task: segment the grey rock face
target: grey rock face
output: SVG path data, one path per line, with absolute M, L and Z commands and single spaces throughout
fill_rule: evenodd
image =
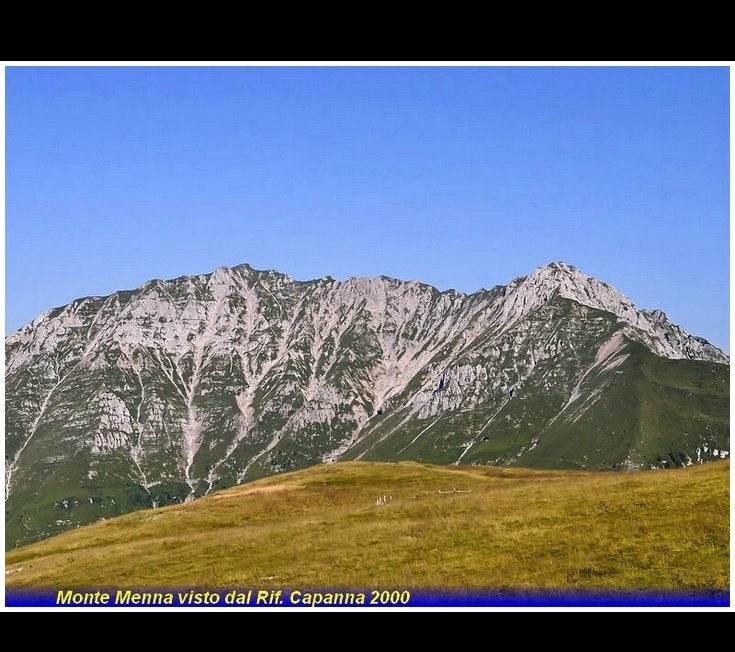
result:
M 214 490 L 279 472 L 347 459 L 421 459 L 435 463 L 512 464 L 558 468 L 638 468 L 699 463 L 729 455 L 729 356 L 701 338 L 690 336 L 659 311 L 640 311 L 614 288 L 562 263 L 552 263 L 506 285 L 468 295 L 388 278 L 298 281 L 272 271 L 257 271 L 246 265 L 201 276 L 149 282 L 136 290 L 83 299 L 47 312 L 6 338 L 6 537 L 9 545 L 30 541 L 109 515 L 196 498 Z

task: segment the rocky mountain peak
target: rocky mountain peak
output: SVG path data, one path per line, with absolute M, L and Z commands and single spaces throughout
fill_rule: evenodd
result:
M 635 312 L 635 307 L 630 300 L 617 290 L 606 283 L 589 276 L 572 266 L 561 262 L 553 262 L 538 268 L 529 276 L 525 278 L 520 288 L 523 292 L 541 297 L 545 300 L 557 294 L 587 306 L 605 310 L 620 316 L 628 311 Z
M 508 285 L 506 292 L 507 300 L 503 315 L 511 321 L 531 312 L 557 296 L 565 298 L 585 306 L 611 313 L 626 324 L 629 334 L 660 355 L 674 359 L 710 359 L 729 365 L 729 356 L 703 338 L 690 336 L 680 327 L 672 323 L 661 309 L 646 310 L 638 309 L 631 300 L 609 284 L 587 275 L 575 267 L 562 262 L 553 262 L 536 269 L 531 275 L 517 278 Z
M 637 322 L 637 310 L 630 300 L 609 285 L 585 274 L 576 268 L 563 262 L 553 262 L 536 269 L 531 275 L 514 279 L 504 290 L 503 319 L 509 323 L 515 322 L 559 296 L 589 307 L 609 312 L 631 323 Z

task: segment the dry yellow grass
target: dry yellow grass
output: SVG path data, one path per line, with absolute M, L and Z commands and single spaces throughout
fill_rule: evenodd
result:
M 465 467 L 438 467 L 413 463 L 385 464 L 352 462 L 321 466 L 236 487 L 188 504 L 129 514 L 6 553 L 6 588 L 141 587 L 301 587 L 493 590 L 668 590 L 729 591 L 729 460 L 690 468 L 657 471 L 604 473 Z

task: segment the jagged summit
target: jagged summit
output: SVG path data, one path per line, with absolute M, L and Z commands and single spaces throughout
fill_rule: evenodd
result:
M 9 544 L 37 539 L 94 519 L 135 509 L 191 500 L 215 490 L 271 474 L 325 462 L 354 459 L 412 459 L 447 464 L 523 465 L 544 468 L 646 468 L 703 462 L 729 455 L 729 356 L 670 322 L 661 311 L 642 311 L 614 288 L 558 261 L 502 286 L 469 294 L 386 277 L 297 281 L 274 270 L 257 271 L 247 264 L 220 268 L 211 273 L 154 281 L 104 297 L 87 297 L 47 312 L 6 338 L 6 539 Z
M 125 308 L 134 296 L 130 310 L 139 311 L 143 295 L 148 302 L 163 300 L 164 304 L 148 307 L 147 313 L 161 311 L 160 320 L 169 321 L 170 304 L 182 304 L 182 288 L 188 301 L 195 297 L 217 301 L 231 295 L 247 296 L 257 292 L 256 287 L 267 289 L 267 294 L 274 298 L 276 307 L 281 305 L 272 293 L 289 290 L 309 294 L 317 287 L 327 287 L 344 301 L 355 301 L 363 296 L 378 322 L 381 312 L 397 302 L 388 299 L 397 295 L 406 307 L 413 305 L 418 298 L 431 294 L 444 297 L 444 301 L 457 302 L 479 297 L 486 301 L 485 290 L 470 296 L 451 289 L 441 292 L 432 286 L 418 281 L 404 281 L 386 276 L 372 277 L 352 277 L 342 282 L 329 277 L 300 281 L 274 270 L 257 270 L 247 263 L 233 267 L 223 266 L 210 273 L 165 280 L 155 279 L 146 282 L 135 290 L 120 291 L 105 297 L 87 297 L 48 311 L 6 338 L 6 347 L 26 340 L 25 332 L 57 331 L 60 321 L 68 320 L 70 325 L 81 326 L 80 315 L 98 310 L 102 318 L 113 307 Z M 585 274 L 575 267 L 563 262 L 551 262 L 536 269 L 528 276 L 518 277 L 505 286 L 497 286 L 488 292 L 503 296 L 495 308 L 501 322 L 510 325 L 557 297 L 562 297 L 586 306 L 611 313 L 628 325 L 633 336 L 660 355 L 671 358 L 706 359 L 729 364 L 729 356 L 703 338 L 690 335 L 669 320 L 661 310 L 639 310 L 628 298 L 608 284 Z M 196 319 L 177 310 L 172 319 Z M 171 302 L 172 294 L 181 297 Z M 62 336 L 68 331 L 65 327 L 60 330 Z
M 506 316 L 516 313 L 525 314 L 559 296 L 589 307 L 611 313 L 628 325 L 628 332 L 634 339 L 638 339 L 659 355 L 675 359 L 706 359 L 728 364 L 729 356 L 703 338 L 690 335 L 679 326 L 671 322 L 662 310 L 639 310 L 631 300 L 609 284 L 587 275 L 574 266 L 561 262 L 553 262 L 537 268 L 530 276 L 516 278 L 507 286 L 506 293 L 508 300 Z
M 575 267 L 561 262 L 554 262 L 537 268 L 530 276 L 524 277 L 519 286 L 524 293 L 540 296 L 546 300 L 555 294 L 594 307 L 612 312 L 620 316 L 628 311 L 633 312 L 637 309 L 630 300 L 621 293 L 606 283 L 585 274 Z

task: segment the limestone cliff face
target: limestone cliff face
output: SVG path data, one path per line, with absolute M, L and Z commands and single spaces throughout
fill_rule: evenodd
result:
M 508 284 L 468 295 L 388 278 L 298 281 L 273 271 L 257 271 L 246 265 L 201 276 L 149 282 L 136 290 L 86 298 L 47 312 L 6 339 L 6 530 L 9 544 L 39 538 L 107 515 L 194 498 L 214 490 L 266 475 L 324 462 L 352 459 L 419 459 L 440 463 L 525 464 L 538 467 L 633 468 L 702 462 L 729 454 L 729 356 L 673 324 L 659 311 L 643 312 L 613 288 L 563 263 L 552 263 Z

